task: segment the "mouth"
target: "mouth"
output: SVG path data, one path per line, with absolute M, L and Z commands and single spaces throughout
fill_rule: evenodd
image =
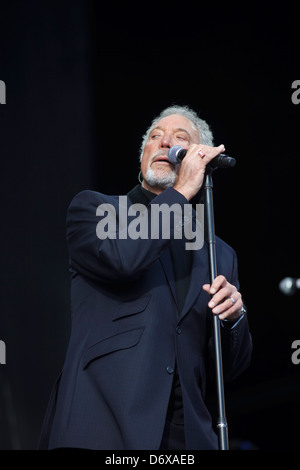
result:
M 171 163 L 168 158 L 169 157 L 162 155 L 160 155 L 154 159 L 153 163 L 166 163 L 171 164 Z

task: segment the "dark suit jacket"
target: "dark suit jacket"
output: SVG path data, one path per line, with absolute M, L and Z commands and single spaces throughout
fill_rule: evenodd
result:
M 39 448 L 72 447 L 113 450 L 134 449 L 159 449 L 168 405 L 176 360 L 182 389 L 187 449 L 217 449 L 217 437 L 212 428 L 211 418 L 204 401 L 207 374 L 213 366 L 208 360 L 213 356 L 211 311 L 207 306 L 210 297 L 202 289 L 202 285 L 209 282 L 208 250 L 205 244 L 201 250 L 191 252 L 193 258 L 189 290 L 182 310 L 178 312 L 174 276 L 169 249 L 170 239 L 147 240 L 113 239 L 100 240 L 96 234 L 96 226 L 99 221 L 96 210 L 99 205 L 105 203 L 112 204 L 118 209 L 119 198 L 91 191 L 83 191 L 74 198 L 69 207 L 67 218 L 67 236 L 72 276 L 71 296 L 72 328 L 64 365 L 53 391 L 46 415 Z M 246 316 L 234 329 L 221 328 L 225 378 L 233 378 L 248 366 L 251 352 L 251 340 Z M 218 272 L 239 288 L 236 255 L 232 249 L 217 237 L 217 251 Z M 187 200 L 172 187 L 153 199 L 146 210 L 148 215 L 152 204 L 187 204 Z M 135 201 L 136 189 L 129 193 L 128 205 Z M 175 228 L 171 222 L 171 237 Z

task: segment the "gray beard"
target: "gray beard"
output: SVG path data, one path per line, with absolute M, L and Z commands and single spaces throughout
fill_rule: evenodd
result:
M 151 165 L 157 156 L 162 155 L 166 155 L 166 151 L 160 150 L 156 151 L 151 157 L 148 168 L 146 172 L 145 179 L 149 186 L 154 187 L 158 187 L 162 189 L 166 189 L 173 186 L 175 182 L 176 175 L 176 171 L 175 166 L 172 172 L 168 171 L 165 175 L 161 174 L 157 175 L 153 169 L 152 171 Z
M 175 168 L 172 172 L 165 175 L 156 175 L 154 171 L 149 167 L 148 168 L 145 177 L 146 182 L 152 187 L 159 187 L 163 189 L 166 189 L 173 186 L 175 182 L 176 174 Z

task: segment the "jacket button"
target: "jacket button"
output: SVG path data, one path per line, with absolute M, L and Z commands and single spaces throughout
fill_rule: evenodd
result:
M 167 366 L 167 368 L 166 368 L 168 373 L 171 374 L 173 374 L 174 370 L 171 366 Z
M 180 327 L 178 325 L 176 328 L 176 332 L 179 336 L 180 335 L 182 331 Z

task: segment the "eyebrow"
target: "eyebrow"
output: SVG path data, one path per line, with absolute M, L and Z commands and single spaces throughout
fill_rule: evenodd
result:
M 181 131 L 179 132 L 185 132 L 189 137 L 190 139 L 191 137 L 191 136 L 189 132 L 186 129 L 182 128 L 177 128 L 176 127 L 175 132 Z M 151 130 L 150 134 L 154 131 L 158 129 L 159 130 L 163 130 L 161 131 L 165 130 L 160 126 L 157 126 Z

